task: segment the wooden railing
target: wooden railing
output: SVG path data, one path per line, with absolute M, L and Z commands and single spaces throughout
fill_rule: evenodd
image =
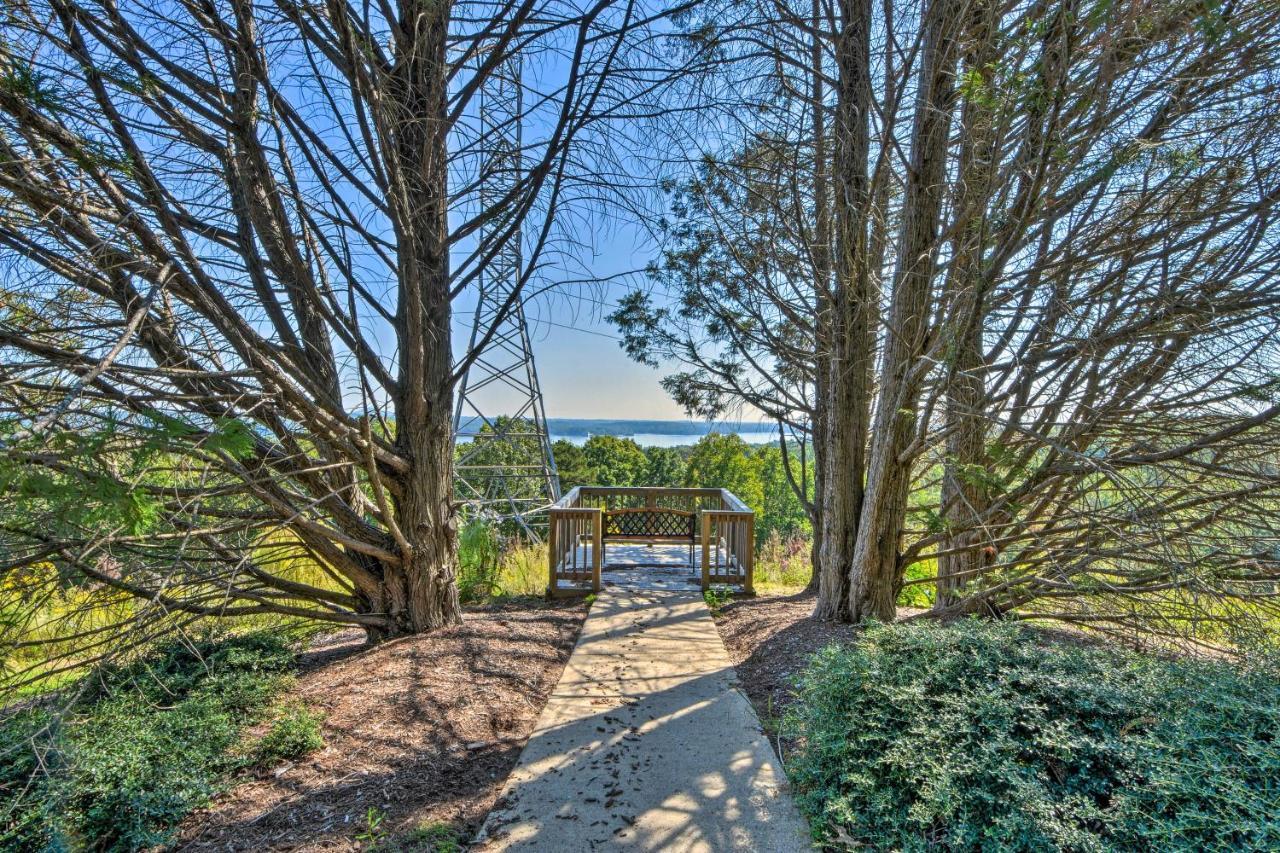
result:
M 720 510 L 703 510 L 700 514 L 700 538 L 702 550 L 701 566 L 702 590 L 717 584 L 741 585 L 749 595 L 753 592 L 754 534 L 754 512 L 728 490 L 723 490 L 725 507 Z
M 582 486 L 573 489 L 549 509 L 549 594 L 555 596 L 582 594 L 601 590 L 600 575 L 604 552 L 604 513 L 621 509 L 674 509 L 697 514 L 695 532 L 700 545 L 701 585 L 704 590 L 715 584 L 740 585 L 749 593 L 753 591 L 754 513 L 727 489 Z

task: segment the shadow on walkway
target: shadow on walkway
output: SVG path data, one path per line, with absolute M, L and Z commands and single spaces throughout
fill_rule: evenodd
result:
M 786 790 L 783 774 L 748 702 L 737 688 L 734 672 L 709 613 L 698 591 L 617 586 L 607 588 L 593 607 L 572 656 L 474 849 L 580 851 L 619 847 L 647 850 L 756 850 L 783 853 L 808 849 L 807 831 Z

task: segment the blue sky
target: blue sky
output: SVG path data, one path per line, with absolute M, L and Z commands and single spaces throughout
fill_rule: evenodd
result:
M 634 362 L 620 349 L 618 331 L 604 318 L 630 289 L 651 285 L 641 271 L 656 257 L 658 251 L 643 223 L 633 217 L 661 215 L 667 198 L 655 188 L 656 171 L 664 171 L 678 154 L 669 135 L 619 125 L 602 137 L 593 137 L 592 145 L 604 145 L 606 173 L 629 186 L 626 204 L 615 206 L 616 200 L 594 202 L 580 195 L 560 207 L 557 246 L 543 257 L 534 280 L 526 288 L 526 313 L 548 417 L 686 420 L 685 412 L 663 391 L 659 380 L 679 366 L 654 369 Z M 544 103 L 535 93 L 558 92 L 566 71 L 566 57 L 553 48 L 526 57 L 521 69 L 525 92 L 524 144 L 527 152 L 538 152 L 537 142 L 557 121 L 556 98 Z M 455 354 L 460 354 L 470 338 L 476 294 L 471 292 L 455 303 Z M 495 389 L 493 400 L 481 400 L 484 411 L 495 413 L 516 408 L 504 404 Z M 611 198 L 607 190 L 586 195 Z M 664 30 L 667 24 L 659 22 L 653 29 Z M 531 102 L 543 105 L 529 110 Z M 633 205 L 645 208 L 639 215 Z
M 592 285 L 570 284 L 533 297 L 525 306 L 548 417 L 574 418 L 686 419 L 683 411 L 658 384 L 667 370 L 656 370 L 630 360 L 619 346 L 617 330 L 604 319 L 622 295 L 645 280 L 641 275 Z M 639 227 L 610 218 L 605 224 L 605 233 L 595 234 L 596 249 L 591 257 L 578 257 L 576 262 L 601 279 L 643 269 L 656 250 Z M 458 349 L 469 337 L 475 296 L 458 303 L 454 331 Z M 564 279 L 580 278 L 581 271 L 565 271 Z

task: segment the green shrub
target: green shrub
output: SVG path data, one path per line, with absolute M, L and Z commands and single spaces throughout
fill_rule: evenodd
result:
M 460 598 L 464 603 L 480 601 L 497 593 L 500 568 L 501 542 L 496 526 L 486 519 L 478 518 L 466 521 L 459 534 L 458 550 L 459 564 L 458 586 Z
M 92 847 L 107 850 L 132 850 L 166 843 L 175 824 L 218 791 L 228 775 L 247 761 L 232 750 L 245 726 L 258 718 L 288 681 L 294 655 L 284 639 L 264 633 L 199 644 L 176 643 L 156 654 L 124 666 L 105 668 L 89 676 L 74 704 L 58 715 L 44 709 L 15 714 L 0 721 L 0 816 L 0 850 L 36 850 Z
M 264 767 L 285 760 L 299 758 L 322 748 L 324 744 L 321 726 L 322 717 L 301 704 L 293 704 L 286 708 L 283 713 L 274 720 L 267 732 L 256 745 L 256 763 Z
M 876 849 L 1132 850 L 1280 849 L 1280 682 L 1273 671 L 1191 660 L 1168 660 L 1099 648 L 1041 643 L 1029 629 L 974 621 L 947 628 L 931 625 L 871 626 L 857 643 L 823 650 L 803 673 L 786 725 L 800 746 L 788 766 L 802 806 L 819 836 Z
M 58 718 L 45 708 L 27 707 L 0 717 L 0 849 L 31 850 L 56 850 L 66 848 L 55 828 L 58 805 L 44 783 L 48 771 L 56 772 L 61 757 L 56 747 L 58 737 Z

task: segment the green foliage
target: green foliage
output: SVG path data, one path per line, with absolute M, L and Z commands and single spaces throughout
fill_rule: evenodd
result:
M 790 483 L 780 448 L 770 445 L 754 448 L 735 434 L 710 433 L 688 449 L 656 447 L 641 448 L 633 440 L 609 435 L 591 436 L 581 448 L 563 439 L 554 443 L 553 448 L 563 491 L 581 485 L 728 488 L 756 512 L 757 541 L 763 543 L 774 530 L 785 538 L 807 535 L 811 529 L 806 509 Z M 813 465 L 811 457 L 802 464 L 798 453 L 791 454 L 792 474 L 812 491 Z
M 57 717 L 45 709 L 32 707 L 10 712 L 0 717 L 0 848 L 18 850 L 59 850 L 67 847 L 58 826 L 59 804 L 56 797 L 41 786 L 30 792 L 26 790 L 33 780 L 40 780 L 44 774 L 56 772 L 61 762 L 61 753 L 55 748 L 59 738 Z
M 909 563 L 904 572 L 904 585 L 898 595 L 897 604 L 902 607 L 931 608 L 935 602 L 936 595 L 937 559 L 930 558 Z
M 224 453 L 236 459 L 243 460 L 253 455 L 255 439 L 250 427 L 241 420 L 229 418 L 219 418 L 214 421 L 213 429 L 203 438 L 202 447 L 207 450 Z
M 33 465 L 16 455 L 0 461 L 0 490 L 14 497 L 12 511 L 23 526 L 38 522 L 44 533 L 122 532 L 136 537 L 155 529 L 161 520 L 162 499 L 143 486 L 163 487 L 173 484 L 174 461 L 196 445 L 206 452 L 225 454 L 241 460 L 253 453 L 254 435 L 244 421 L 228 418 L 213 419 L 203 429 L 173 415 L 151 410 L 142 416 L 123 419 L 107 418 L 104 426 L 92 429 L 66 430 L 27 438 L 32 451 L 57 457 L 57 466 Z
M 463 527 L 459 537 L 459 593 L 463 603 L 475 603 L 507 597 L 525 597 L 542 595 L 547 583 L 547 554 L 545 544 L 532 544 L 517 536 L 504 537 L 494 522 L 479 517 L 468 521 Z
M 497 593 L 501 547 L 498 530 L 494 524 L 484 519 L 476 518 L 467 521 L 460 532 L 458 543 L 459 574 L 458 581 L 460 599 L 465 603 L 474 602 L 493 596 Z
M 499 594 L 510 597 L 527 597 L 540 596 L 545 592 L 547 584 L 547 547 L 545 543 L 532 544 L 517 538 L 509 543 L 500 557 L 498 587 Z
M 375 807 L 369 807 L 363 819 L 363 829 L 356 836 L 356 840 L 368 845 L 374 850 L 385 850 L 390 837 L 385 824 L 386 815 L 383 811 Z
M 677 487 L 683 482 L 685 475 L 686 463 L 682 454 L 674 448 L 655 447 L 644 447 L 646 463 L 642 471 L 637 485 L 663 487 Z
M 721 609 L 732 600 L 732 592 L 728 588 L 722 587 L 711 587 L 703 591 L 703 597 L 709 609 L 713 615 L 718 615 Z
M 756 449 L 754 454 L 759 463 L 762 497 L 761 512 L 757 522 L 757 529 L 761 542 L 767 536 L 775 532 L 786 538 L 811 533 L 811 524 L 805 507 L 787 475 L 787 464 L 779 447 L 768 445 Z M 793 455 L 790 461 L 792 474 L 798 482 L 804 477 L 807 489 L 812 497 L 813 475 L 813 462 L 807 459 L 803 467 L 800 459 Z
M 539 439 L 532 435 L 535 431 L 533 422 L 528 419 L 501 416 L 488 423 L 484 423 L 471 440 L 459 443 L 455 449 L 455 462 L 479 468 L 541 464 L 543 452 Z M 468 487 L 458 498 L 469 501 L 478 494 L 493 497 L 509 495 L 516 497 L 536 498 L 543 494 L 544 486 L 535 478 L 524 478 L 518 481 L 507 478 L 498 470 L 474 470 L 467 473 Z M 495 440 L 495 436 L 503 436 L 503 440 Z
M 255 747 L 255 763 L 261 766 L 268 766 L 287 760 L 299 758 L 324 747 L 324 742 L 321 725 L 322 716 L 301 704 L 295 703 L 288 705 L 274 721 Z
M 17 518 L 28 520 L 39 518 L 48 532 L 122 530 L 131 535 L 139 535 L 151 529 L 159 513 L 159 501 L 120 475 L 120 460 L 110 451 L 117 434 L 113 428 L 90 432 L 62 432 L 47 438 L 50 451 L 66 464 L 61 470 L 25 464 L 13 458 L 0 460 L 0 489 L 13 499 L 8 508 Z M 127 461 L 130 475 L 146 467 L 153 453 L 136 450 Z
M 63 100 L 62 94 L 57 86 L 48 75 L 38 70 L 31 64 L 15 57 L 7 57 L 6 67 L 0 74 L 0 90 L 6 93 L 26 101 L 34 107 L 50 111 L 59 108 Z
M 810 536 L 797 534 L 784 537 L 774 528 L 758 547 L 754 569 L 754 584 L 757 591 L 788 594 L 797 592 L 808 584 L 812 576 L 812 540 Z
M 948 628 L 932 625 L 870 626 L 858 642 L 821 651 L 806 669 L 786 725 L 801 745 L 788 765 L 802 805 L 819 835 L 870 849 L 1029 850 L 1197 850 L 1280 849 L 1280 681 L 1273 667 L 1242 668 L 1216 662 L 1169 660 L 1100 648 L 1042 643 L 1027 628 L 974 621 Z
M 573 488 L 584 485 L 591 485 L 591 471 L 586 459 L 583 448 L 565 439 L 559 439 L 552 444 L 552 451 L 555 461 L 561 485 L 562 492 L 567 492 Z
M 724 435 L 710 432 L 695 444 L 687 463 L 685 486 L 700 488 L 727 488 L 759 515 L 763 514 L 764 494 L 759 460 L 752 454 L 750 446 L 737 434 Z
M 594 485 L 613 486 L 627 486 L 638 485 L 649 462 L 644 452 L 634 440 L 610 435 L 596 435 L 588 438 L 583 447 L 584 458 Z
M 233 749 L 244 727 L 259 718 L 288 681 L 294 653 L 278 633 L 263 633 L 195 644 L 177 642 L 152 655 L 126 665 L 103 668 L 86 679 L 74 704 L 59 715 L 44 707 L 20 711 L 0 720 L 0 849 L 52 850 L 84 847 L 91 838 L 94 849 L 131 850 L 167 843 L 173 827 L 190 811 L 207 803 L 229 774 L 250 761 Z

